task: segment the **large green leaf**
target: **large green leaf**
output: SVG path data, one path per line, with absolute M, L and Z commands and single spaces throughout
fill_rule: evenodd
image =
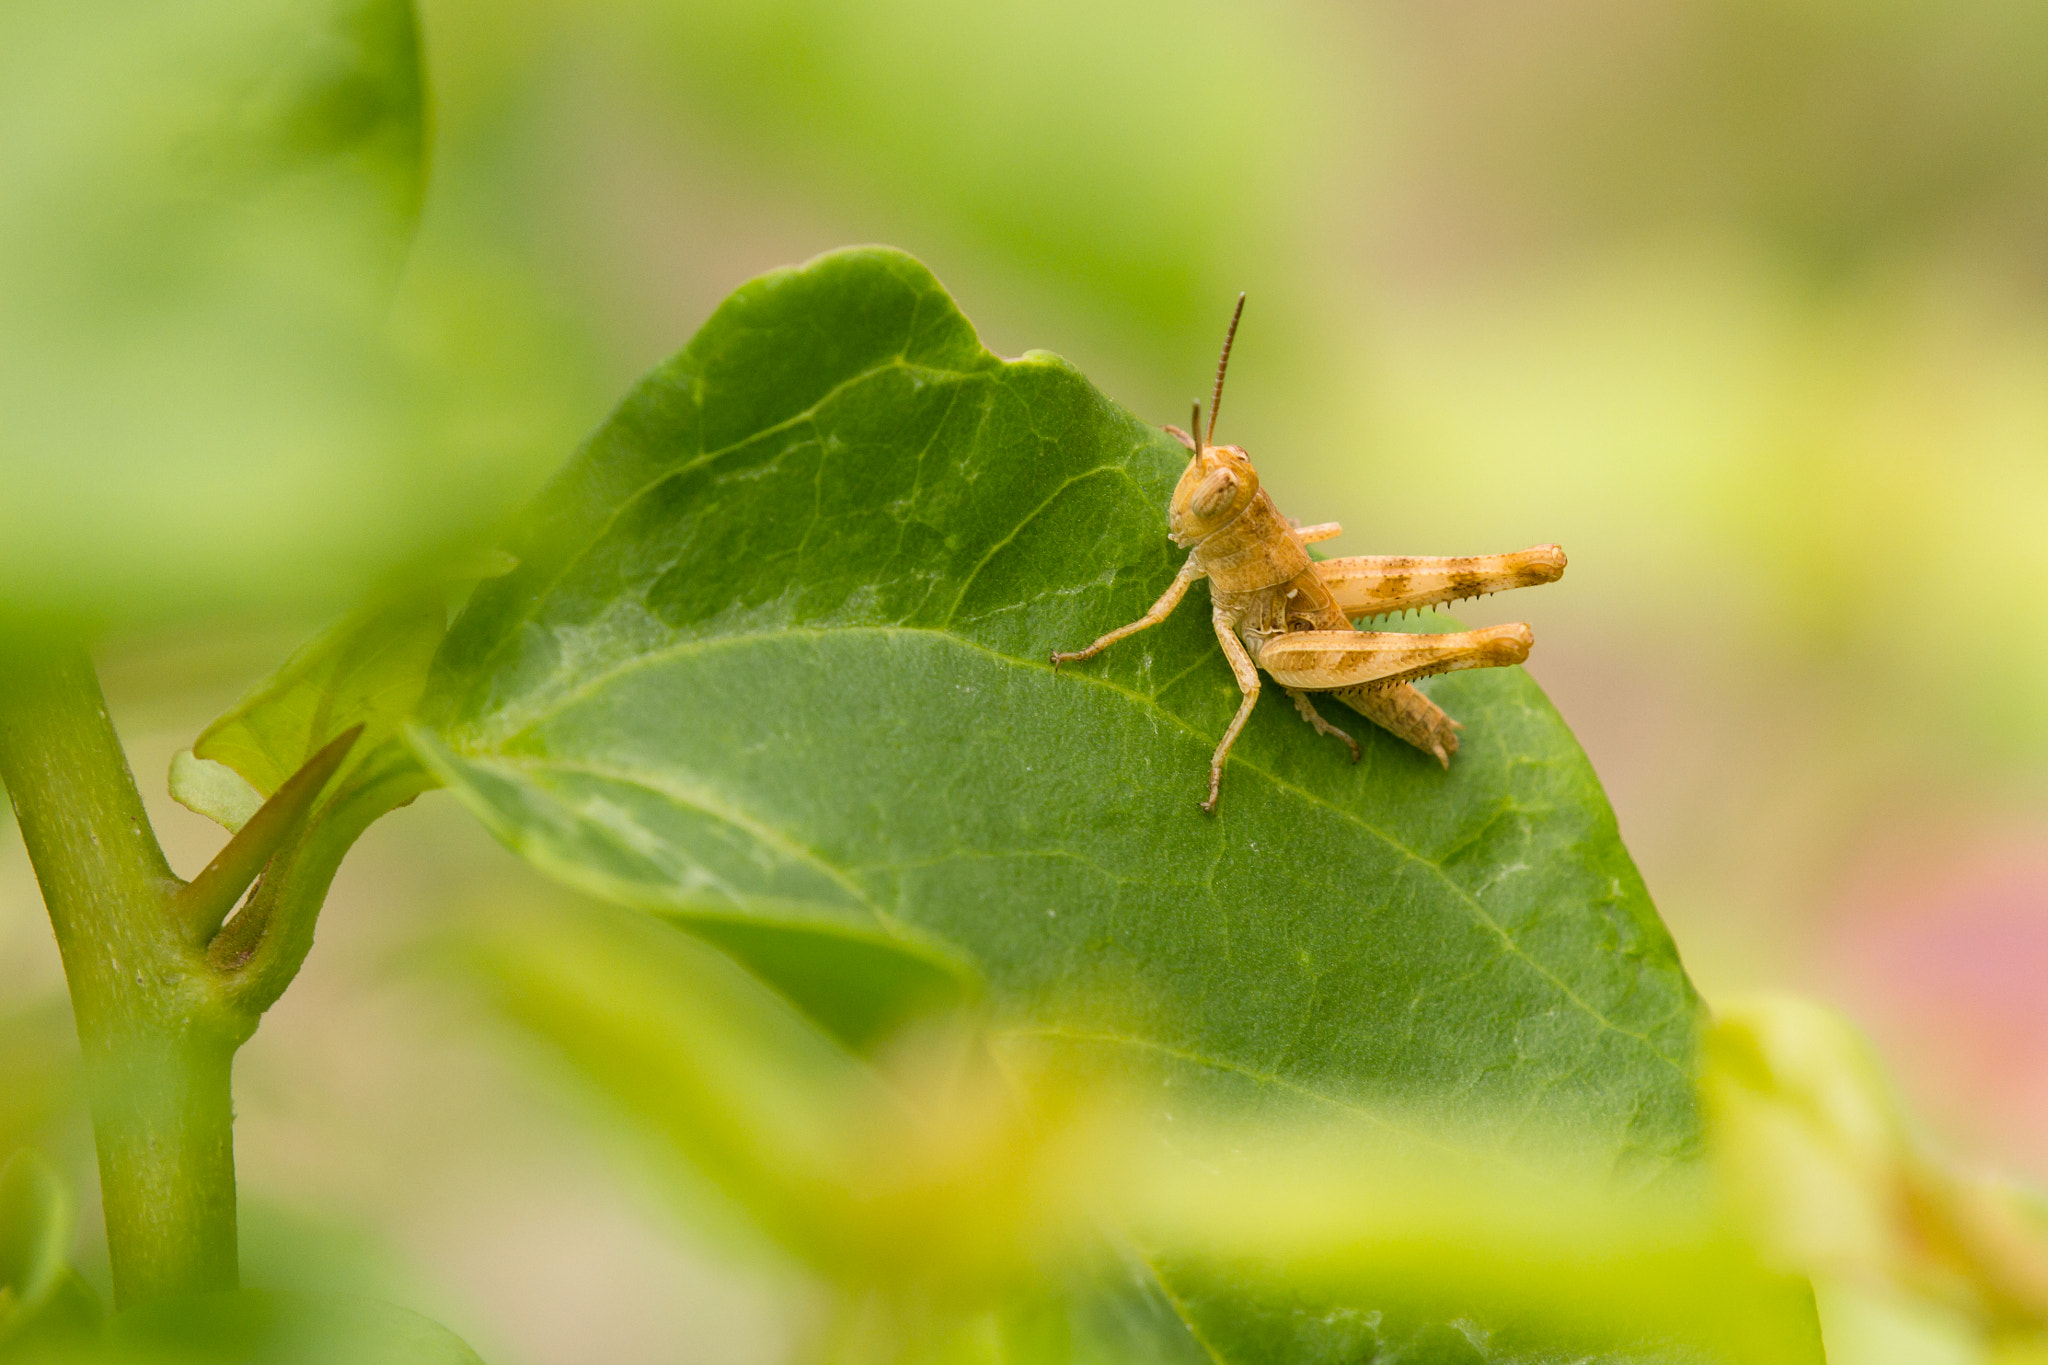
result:
M 788 944 L 859 943 L 980 985 L 1017 1061 L 1151 1085 L 1166 1111 L 1331 1117 L 1421 1135 L 1485 1132 L 1484 1146 L 1563 1141 L 1583 1165 L 1648 1181 L 1694 1150 L 1700 1129 L 1691 1085 L 1698 1007 L 1585 759 L 1535 685 L 1515 669 L 1445 678 L 1433 694 L 1468 727 L 1451 771 L 1375 732 L 1356 767 L 1280 704 L 1261 707 L 1233 756 L 1218 817 L 1198 813 L 1208 755 L 1237 698 L 1199 604 L 1092 664 L 1054 674 L 1045 657 L 1138 615 L 1175 571 L 1162 510 L 1185 453 L 1048 354 L 995 358 L 923 267 L 896 252 L 864 248 L 765 277 L 733 295 L 686 350 L 643 382 L 539 502 L 512 575 L 480 588 L 445 642 L 415 741 L 425 758 L 508 844 L 568 882 L 710 929 L 804 1003 Z

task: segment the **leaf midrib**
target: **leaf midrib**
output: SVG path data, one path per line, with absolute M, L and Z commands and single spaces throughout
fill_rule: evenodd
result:
M 1051 664 L 1010 655 L 943 629 L 895 625 L 851 625 L 836 627 L 783 627 L 768 631 L 692 637 L 623 660 L 553 700 L 522 727 L 501 741 L 509 745 L 627 674 L 694 653 L 796 639 L 827 639 L 857 634 L 940 640 L 1009 665 L 1053 673 Z M 1506 951 L 1548 983 L 1566 1001 L 1601 1027 L 1636 1043 L 1665 1066 L 1690 1081 L 1690 1072 L 1651 1041 L 1647 1034 L 1634 1032 L 1614 1022 L 1576 993 L 1553 970 L 1529 954 L 1471 892 L 1448 874 L 1444 867 L 1365 818 L 1245 756 L 1233 756 L 1233 770 L 1252 772 L 1293 796 L 1349 822 L 1426 871 L 1460 902 L 1478 925 L 1492 933 Z M 1153 716 L 1207 745 L 1212 738 L 1148 696 L 1099 675 L 1068 672 L 1070 680 L 1114 692 Z M 496 752 L 457 749 L 466 756 L 500 758 Z
M 1404 1128 L 1362 1104 L 1244 1062 L 1227 1059 L 1141 1035 L 1100 1030 L 1083 1030 L 1055 1024 L 1018 1024 L 996 1029 L 998 1037 L 1041 1038 L 1076 1043 L 1096 1043 L 1137 1048 L 1282 1090 L 1365 1119 L 1388 1132 L 1453 1154 L 1459 1150 L 1415 1130 Z M 829 863 L 807 846 L 788 839 L 756 818 L 736 814 L 727 802 L 711 803 L 678 797 L 683 803 L 750 833 L 766 832 L 766 841 L 823 872 L 857 896 L 883 929 L 910 946 L 931 948 L 913 928 L 879 906 L 856 885 L 842 882 Z M 491 755 L 481 760 L 492 765 L 526 771 L 556 771 L 583 774 L 636 785 L 666 796 L 678 796 L 673 789 L 634 771 L 607 765 L 523 756 Z
M 540 755 L 492 754 L 488 760 L 496 765 L 526 771 L 546 771 L 579 774 L 638 787 L 723 822 L 753 838 L 765 846 L 819 872 L 898 937 L 911 937 L 900 918 L 883 908 L 854 877 L 793 835 L 725 801 L 640 769 L 579 759 L 573 760 Z M 726 887 L 737 905 L 749 899 L 736 888 Z

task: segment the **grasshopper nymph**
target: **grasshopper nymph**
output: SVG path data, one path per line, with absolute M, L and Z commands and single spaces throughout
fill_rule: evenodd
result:
M 1465 557 L 1364 556 L 1313 561 L 1304 547 L 1342 533 L 1335 522 L 1299 528 L 1283 517 L 1265 492 L 1243 448 L 1211 445 L 1227 364 L 1244 301 L 1241 294 L 1219 359 L 1206 434 L 1196 399 L 1191 429 L 1163 428 L 1192 452 L 1169 504 L 1169 538 L 1191 552 L 1174 581 L 1145 615 L 1075 652 L 1051 654 L 1053 666 L 1086 659 L 1169 616 L 1196 579 L 1209 578 L 1213 627 L 1235 674 L 1243 700 L 1212 756 L 1205 812 L 1215 811 L 1224 761 L 1259 698 L 1261 668 L 1279 683 L 1315 731 L 1344 741 L 1356 763 L 1360 746 L 1316 711 L 1309 693 L 1326 692 L 1446 766 L 1458 746 L 1458 724 L 1411 684 L 1414 679 L 1456 670 L 1520 664 L 1534 643 L 1531 630 L 1522 622 L 1442 635 L 1359 631 L 1353 621 L 1554 581 L 1563 574 L 1567 558 L 1556 544 L 1514 553 Z

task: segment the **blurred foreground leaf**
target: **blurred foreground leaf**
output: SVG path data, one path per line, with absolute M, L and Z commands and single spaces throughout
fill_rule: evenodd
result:
M 444 241 L 425 264 L 407 262 L 424 184 L 424 94 L 411 0 L 22 0 L 0 23 L 0 388 L 0 612 L 128 625 L 254 606 L 332 609 L 459 550 L 524 494 L 506 459 L 524 449 L 520 426 L 552 439 L 561 384 L 536 380 L 532 352 L 547 349 L 523 280 L 481 282 L 486 254 Z
M 67 1262 L 75 1224 L 74 1200 L 61 1178 L 41 1155 L 29 1148 L 16 1151 L 0 1171 L 0 1360 L 85 1335 L 101 1316 L 97 1298 Z
M 880 1115 L 887 1092 L 852 1059 L 721 953 L 644 917 L 594 916 L 551 923 L 501 910 L 474 942 L 478 966 L 503 1012 L 559 1049 L 578 1072 L 657 1131 L 779 1243 L 816 1264 L 851 1272 L 882 1248 L 859 1245 L 866 1228 L 844 1205 L 861 1172 L 849 1156 L 863 1141 L 845 1130 L 847 1123 Z M 892 1248 L 915 1256 L 916 1246 Z
M 1216 300 L 1250 263 L 1289 252 L 1303 223 L 1297 211 L 1327 173 L 1311 152 L 1334 120 L 1370 121 L 1367 110 L 1341 105 L 1336 92 L 1353 74 L 1333 60 L 1347 35 L 1312 12 L 1181 6 L 1154 0 L 1103 7 L 1076 0 L 1045 0 L 1028 7 L 950 5 L 931 0 L 855 5 L 832 0 L 758 0 L 744 6 L 692 0 L 624 0 L 604 8 L 638 65 L 772 174 L 801 176 L 815 194 L 858 190 L 904 220 L 970 245 L 979 259 L 1008 263 L 1038 291 L 1062 289 L 1101 309 L 1147 353 L 1210 350 Z M 1234 99 L 1185 99 L 1188 72 L 1227 72 Z M 1228 187 L 1188 212 L 1192 185 Z
M 391 493 L 404 455 L 390 393 L 396 370 L 379 331 L 421 200 L 423 96 L 410 0 L 207 0 L 168 6 L 121 0 L 32 0 L 9 7 L 0 62 L 0 167 L 9 188 L 0 210 L 0 506 L 0 606 L 145 616 L 217 600 L 288 599 L 320 590 L 305 574 L 344 565 L 356 577 L 389 551 L 367 514 Z
M 1312 1126 L 1295 1132 L 1241 1127 L 1206 1133 L 1176 1124 L 1118 1199 L 1122 1222 L 1159 1248 L 1178 1302 L 1220 1360 L 1700 1360 L 1817 1363 L 1822 1358 L 1811 1293 L 1804 1280 L 1767 1265 L 1723 1210 L 1710 1182 L 1681 1180 L 1628 1195 L 1552 1161 L 1556 1153 L 1530 1152 L 1526 1170 L 1474 1162 L 1451 1153 L 1405 1154 L 1367 1136 Z M 1387 1305 L 1383 1311 L 1358 1313 L 1362 1301 Z
M 470 959 L 500 1010 L 557 1051 L 583 1080 L 650 1127 L 778 1243 L 839 1288 L 839 1313 L 805 1358 L 836 1365 L 977 1360 L 1015 1365 L 1198 1365 L 1209 1361 L 1557 1359 L 1562 1347 L 1611 1362 L 1618 1344 L 1640 1344 L 1650 1359 L 1801 1363 L 1819 1358 L 1806 1285 L 1769 1269 L 1726 1219 L 1705 1180 L 1679 1180 L 1627 1196 L 1532 1149 L 1526 1170 L 1441 1150 L 1422 1152 L 1344 1122 L 1217 1122 L 1197 1112 L 1153 1113 L 1150 1096 L 1106 1088 L 1051 1087 L 1028 1112 L 995 1081 L 968 1019 L 897 1041 L 877 1067 L 838 1047 L 762 983 L 676 927 L 608 906 L 555 915 L 497 905 L 470 928 Z M 1125 1256 L 1103 1236 L 1104 1223 L 1138 1238 L 1170 1272 L 1171 1298 L 1146 1262 Z
M 804 1003 L 818 974 L 790 968 L 849 941 L 985 991 L 1008 1058 L 1019 1073 L 1150 1092 L 1163 1114 L 1353 1123 L 1423 1147 L 1447 1141 L 1508 1157 L 1540 1139 L 1603 1178 L 1651 1182 L 1696 1150 L 1701 1126 L 1690 1085 L 1698 1007 L 1583 756 L 1541 694 L 1518 669 L 1444 678 L 1434 693 L 1468 728 L 1450 774 L 1376 731 L 1356 767 L 1280 705 L 1261 708 L 1232 758 L 1217 819 L 1196 812 L 1206 760 L 1238 697 L 1199 605 L 1094 664 L 1054 675 L 1045 656 L 1139 614 L 1175 571 L 1162 510 L 1185 453 L 1046 353 L 1006 362 L 988 353 L 929 273 L 900 253 L 863 248 L 765 277 L 734 294 L 686 350 L 643 382 L 538 503 L 512 575 L 482 587 L 449 633 L 414 739 L 422 755 L 509 845 L 571 884 L 699 927 Z M 1185 1305 L 1211 1341 L 1256 1310 L 1226 1294 Z M 1298 1356 L 1340 1349 L 1348 1329 L 1330 1315 L 1302 1325 Z
M 115 1317 L 105 1360 L 150 1365 L 182 1365 L 183 1361 L 211 1365 L 482 1365 L 478 1357 L 452 1332 L 413 1312 L 370 1299 L 346 1295 L 248 1290 L 191 1298 L 158 1300 Z
M 1721 1009 L 1709 1036 L 1703 1087 L 1713 1111 L 1718 1164 L 1744 1208 L 1758 1243 L 1781 1266 L 1813 1277 L 1830 1337 L 1832 1365 L 1907 1365 L 2048 1358 L 2048 1199 L 1989 1173 L 1970 1170 L 1937 1151 L 1912 1124 L 1874 1051 L 1846 1019 L 1815 1002 L 1788 995 L 1738 1000 Z
M 1000 1314 L 1055 1314 L 1058 1346 L 1102 1344 L 1124 1365 L 1155 1361 L 1199 1365 L 1203 1357 L 1146 1268 L 1126 1273 L 1124 1283 L 1059 1268 L 1100 1250 L 1087 1224 L 1086 1201 L 1102 1182 L 1088 1162 L 1114 1158 L 1029 1119 L 970 1050 L 932 1038 L 908 1085 L 892 1084 L 726 956 L 671 925 L 608 906 L 560 916 L 497 906 L 468 935 L 469 959 L 500 1012 L 555 1049 L 582 1080 L 651 1129 L 747 1223 L 843 1291 L 827 1359 L 938 1362 L 991 1329 Z
M 47 1129 L 61 1115 L 82 1111 L 84 1100 L 77 1033 L 68 997 L 58 995 L 16 1006 L 0 1017 L 0 1150 L 12 1151 L 19 1145 L 48 1140 Z

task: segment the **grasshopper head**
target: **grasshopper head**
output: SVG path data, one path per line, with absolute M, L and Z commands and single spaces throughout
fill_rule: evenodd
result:
M 1239 447 L 1204 445 L 1192 457 L 1176 487 L 1169 509 L 1169 535 L 1182 548 L 1191 548 L 1236 518 L 1256 497 L 1260 482 L 1246 452 Z
M 1204 432 L 1199 398 L 1194 402 L 1191 427 L 1186 433 L 1172 426 L 1165 429 L 1190 449 L 1191 460 L 1178 483 L 1169 508 L 1169 537 L 1183 549 L 1195 546 L 1238 516 L 1258 496 L 1259 480 L 1245 451 L 1239 447 L 1211 445 L 1231 348 L 1244 305 L 1244 294 L 1240 294 L 1221 352 L 1211 401 L 1208 429 Z

